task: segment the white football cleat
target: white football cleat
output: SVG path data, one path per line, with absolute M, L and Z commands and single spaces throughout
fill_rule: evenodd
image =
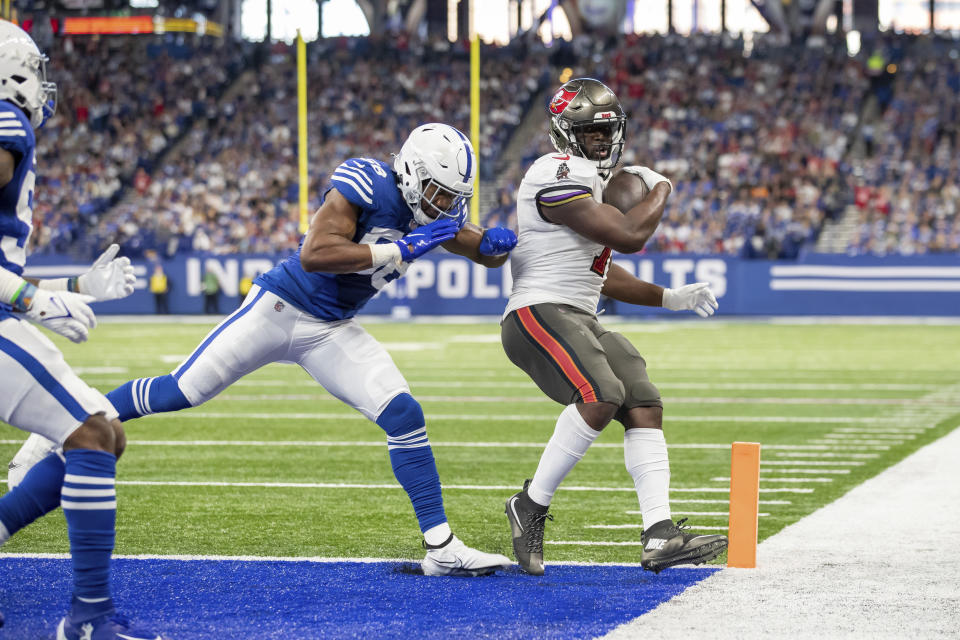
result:
M 55 443 L 37 434 L 31 434 L 21 448 L 8 465 L 8 490 L 12 489 L 20 483 L 28 471 L 51 453 L 56 452 L 59 448 Z
M 485 553 L 467 546 L 453 534 L 444 544 L 436 546 L 423 545 L 427 552 L 426 556 L 421 564 L 424 575 L 437 576 L 478 576 L 489 575 L 499 570 L 508 568 L 513 564 L 505 555 Z

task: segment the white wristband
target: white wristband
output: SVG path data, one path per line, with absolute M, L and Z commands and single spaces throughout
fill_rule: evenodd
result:
M 0 302 L 12 304 L 14 299 L 19 293 L 25 282 L 23 278 L 15 274 L 4 268 L 0 267 Z
M 38 281 L 38 287 L 50 291 L 70 291 L 69 284 L 70 278 L 58 278 L 54 279 L 46 279 Z
M 370 249 L 372 258 L 372 267 L 377 268 L 392 263 L 399 264 L 402 258 L 400 249 L 394 242 L 389 243 L 371 244 L 368 245 Z

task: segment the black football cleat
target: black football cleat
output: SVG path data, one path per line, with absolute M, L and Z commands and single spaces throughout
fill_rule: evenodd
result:
M 527 493 L 527 489 L 530 483 L 530 479 L 526 479 L 522 491 L 514 495 L 506 501 L 505 510 L 512 532 L 514 554 L 521 568 L 532 575 L 544 575 L 543 546 L 544 528 L 546 519 L 553 520 L 553 516 L 548 514 L 548 507 L 539 505 L 531 500 Z
M 683 518 L 675 523 L 669 520 L 664 520 L 653 525 L 642 533 L 643 549 L 641 559 L 641 568 L 657 573 L 666 568 L 683 564 L 702 564 L 716 557 L 726 549 L 728 544 L 727 537 L 722 535 L 698 535 L 687 533 L 688 527 L 683 526 L 687 519 Z

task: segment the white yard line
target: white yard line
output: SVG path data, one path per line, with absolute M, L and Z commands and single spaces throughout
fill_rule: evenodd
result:
M 957 565 L 951 553 L 960 545 L 960 464 L 960 428 L 950 433 L 770 538 L 758 546 L 758 569 L 726 569 L 715 574 L 647 614 L 614 630 L 604 638 L 610 640 L 677 636 L 731 640 L 756 637 L 891 638 L 956 638 L 960 629 L 960 589 L 957 585 Z
M 834 482 L 834 478 L 768 478 L 760 477 L 761 482 L 772 482 L 795 483 L 803 483 L 807 482 L 822 483 Z M 728 477 L 714 477 L 709 479 L 714 482 L 721 482 L 730 483 L 730 478 Z
M 832 416 L 739 416 L 670 415 L 665 421 L 672 422 L 708 423 L 712 422 L 763 423 L 860 424 L 878 424 L 901 423 L 905 420 L 901 417 L 893 418 L 884 416 L 878 417 Z M 150 415 L 150 419 L 232 419 L 245 418 L 253 420 L 367 420 L 362 414 L 351 412 L 296 412 L 292 413 L 282 412 L 257 413 L 249 412 L 221 412 L 188 410 L 183 411 Z M 477 415 L 428 413 L 428 420 L 466 420 L 483 422 L 556 420 L 559 411 L 539 414 L 495 414 L 485 413 Z

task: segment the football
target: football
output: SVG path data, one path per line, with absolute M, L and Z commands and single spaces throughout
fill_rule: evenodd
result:
M 610 178 L 603 192 L 603 202 L 613 206 L 624 213 L 640 202 L 649 192 L 647 185 L 640 176 L 625 171 L 621 169 Z

